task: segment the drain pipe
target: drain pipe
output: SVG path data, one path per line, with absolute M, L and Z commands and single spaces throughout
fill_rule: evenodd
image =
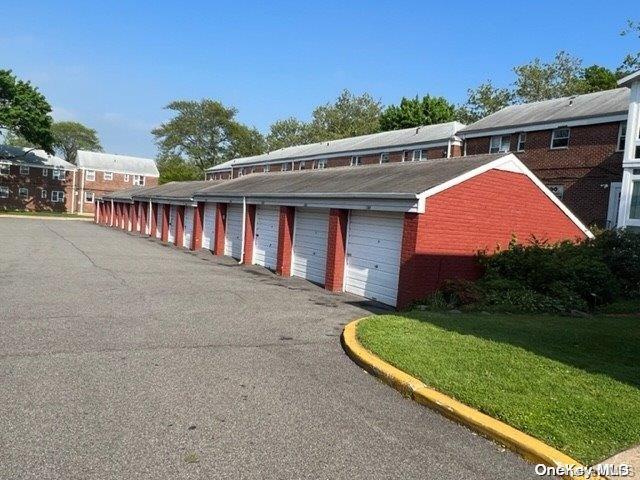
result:
M 114 214 L 114 202 L 112 198 L 111 200 L 110 218 L 110 224 L 111 228 L 113 226 Z
M 244 261 L 245 249 L 244 241 L 245 237 L 246 219 L 246 197 L 243 196 L 243 202 L 242 219 L 242 223 L 241 246 L 241 254 L 240 261 L 241 265 Z

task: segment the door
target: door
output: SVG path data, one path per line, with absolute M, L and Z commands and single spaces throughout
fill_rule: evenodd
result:
M 611 182 L 610 187 L 608 209 L 606 227 L 611 230 L 617 226 L 617 222 L 621 192 L 622 184 L 621 182 Z
M 395 306 L 397 298 L 403 227 L 403 214 L 381 212 L 351 211 L 349 220 L 346 252 L 345 291 L 390 305 Z
M 154 203 L 156 210 L 156 238 L 160 239 L 162 235 L 162 218 L 163 204 L 160 204 L 156 203 L 155 205 Z
M 183 238 L 183 247 L 187 249 L 191 248 L 193 233 L 194 207 L 185 207 L 184 227 Z
M 279 208 L 272 206 L 259 206 L 256 208 L 255 231 L 253 254 L 253 263 L 274 270 L 276 270 L 278 237 L 279 213 Z
M 225 238 L 225 255 L 230 256 L 238 260 L 240 259 L 242 252 L 242 225 L 243 205 L 229 204 L 227 208 Z
M 168 243 L 175 243 L 175 237 L 177 213 L 177 205 L 171 205 L 170 208 L 169 220 L 168 239 Z
M 300 277 L 322 285 L 325 283 L 328 225 L 328 209 L 307 209 L 297 208 L 294 223 L 294 233 L 292 259 L 292 275 Z
M 215 237 L 215 222 L 216 204 L 211 204 L 205 204 L 202 238 L 202 248 L 213 250 L 213 240 Z

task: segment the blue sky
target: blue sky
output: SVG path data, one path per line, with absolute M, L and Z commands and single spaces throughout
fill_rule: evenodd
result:
M 637 0 L 606 4 L 600 1 L 478 2 L 382 2 L 340 1 L 310 2 L 214 1 L 96 2 L 11 0 L 3 4 L 3 27 L 0 33 L 0 67 L 13 69 L 18 76 L 32 81 L 49 98 L 56 120 L 76 120 L 98 130 L 105 151 L 153 157 L 156 151 L 150 130 L 168 117 L 162 106 L 174 99 L 214 98 L 239 109 L 239 120 L 265 132 L 272 121 L 290 116 L 307 120 L 314 106 L 334 99 L 344 87 L 356 93 L 368 92 L 386 104 L 395 103 L 403 96 L 430 94 L 442 95 L 454 102 L 463 102 L 468 89 L 487 79 L 505 87 L 513 81 L 512 67 L 536 57 L 548 60 L 561 48 L 584 59 L 584 63 L 617 66 L 626 53 L 640 50 L 640 39 L 618 36 L 630 13 L 637 10 Z

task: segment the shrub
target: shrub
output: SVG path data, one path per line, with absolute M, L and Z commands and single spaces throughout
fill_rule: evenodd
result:
M 459 279 L 448 279 L 443 282 L 439 290 L 442 295 L 445 302 L 450 306 L 454 307 L 481 302 L 483 296 L 482 291 L 476 284 L 467 280 Z
M 635 297 L 640 295 L 640 234 L 634 232 L 627 229 L 598 232 L 594 239 L 589 240 L 585 242 L 586 248 L 593 250 L 595 255 L 602 259 L 602 260 L 616 276 L 618 279 L 622 294 L 626 297 Z

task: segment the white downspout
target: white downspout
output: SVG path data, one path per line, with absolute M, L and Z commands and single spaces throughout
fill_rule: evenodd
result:
M 76 200 L 75 199 L 76 193 L 75 188 L 76 180 L 76 176 L 77 170 L 73 172 L 72 185 L 72 196 L 71 213 L 73 214 L 75 211 L 75 204 Z
M 145 232 L 150 236 L 152 236 L 151 225 L 151 216 L 155 214 L 156 220 L 157 223 L 157 216 L 154 211 L 153 213 L 152 203 L 150 199 L 148 203 L 147 220 L 146 225 L 146 229 L 149 232 Z
M 85 175 L 84 170 L 79 170 L 82 172 L 81 185 L 81 189 L 79 203 L 79 213 L 83 213 L 84 193 L 84 185 Z
M 447 154 L 446 158 L 451 158 L 451 138 L 449 138 L 447 144 Z
M 243 263 L 244 259 L 245 251 L 245 247 L 244 245 L 245 241 L 246 215 L 246 197 L 243 197 L 243 206 L 242 221 L 241 248 L 241 252 L 240 263 Z

